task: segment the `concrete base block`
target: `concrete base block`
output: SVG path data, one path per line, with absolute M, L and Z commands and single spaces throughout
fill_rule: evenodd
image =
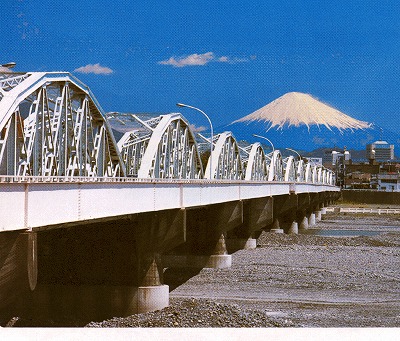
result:
M 315 212 L 315 221 L 317 222 L 321 221 L 322 217 L 321 216 L 321 210 L 319 210 Z
M 205 264 L 205 268 L 213 268 L 217 269 L 230 268 L 232 265 L 232 256 L 230 255 L 211 255 L 206 265 Z
M 282 233 L 283 235 L 284 231 L 283 229 L 271 229 L 270 232 L 273 233 Z
M 92 321 L 101 321 L 118 316 L 124 317 L 134 314 L 148 312 L 158 310 L 169 306 L 169 285 L 149 286 L 143 286 L 139 287 L 133 286 L 103 285 L 42 284 L 38 283 L 36 289 L 25 296 L 25 300 L 17 312 L 26 318 L 36 320 L 71 321 L 80 321 L 86 324 Z
M 158 286 L 148 286 L 138 287 L 137 296 L 137 313 L 144 313 L 148 312 L 162 309 L 169 306 L 169 285 L 160 285 Z
M 229 249 L 230 250 L 251 249 L 255 249 L 257 246 L 257 240 L 252 238 L 244 239 L 236 238 L 232 238 L 234 239 L 227 239 L 225 240 L 228 251 L 230 253 Z
M 288 234 L 298 234 L 298 224 L 297 222 L 293 222 L 290 227 L 288 231 Z
M 308 218 L 306 217 L 304 217 L 300 224 L 299 229 L 302 230 L 307 230 L 308 228 L 308 223 L 309 225 Z
M 163 255 L 162 260 L 163 267 L 168 268 L 168 267 L 173 268 L 227 268 L 231 267 L 232 262 L 231 255 L 213 255 L 209 256 L 193 255 Z
M 308 226 L 311 227 L 315 226 L 316 225 L 316 221 L 315 214 L 313 213 L 311 213 L 308 220 Z

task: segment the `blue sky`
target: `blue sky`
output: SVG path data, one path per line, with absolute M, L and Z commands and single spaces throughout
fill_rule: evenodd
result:
M 9 0 L 0 10 L 0 63 L 17 61 L 16 71 L 70 71 L 88 85 L 106 111 L 137 112 L 164 112 L 179 111 L 174 103 L 181 102 L 196 106 L 208 113 L 217 127 L 249 114 L 287 92 L 296 91 L 309 93 L 355 118 L 374 123 L 400 133 L 398 118 L 400 103 L 400 8 L 398 1 L 344 0 L 326 1 L 322 0 L 292 1 L 278 0 L 226 1 L 156 0 L 138 1 L 92 1 Z M 189 109 L 180 109 L 182 113 L 194 124 L 207 126 L 205 119 Z

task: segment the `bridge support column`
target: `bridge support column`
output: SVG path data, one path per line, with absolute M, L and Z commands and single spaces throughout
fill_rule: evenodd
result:
M 275 217 L 272 228 L 270 231 L 270 232 L 275 233 L 284 233 L 284 230 L 280 228 L 280 224 L 278 219 L 276 218 Z
M 36 288 L 38 275 L 38 265 L 37 242 L 37 233 L 30 231 L 21 233 L 21 237 L 23 241 L 24 245 L 24 249 L 26 250 L 26 275 L 28 280 L 27 283 L 31 292 Z
M 314 213 L 311 213 L 308 218 L 308 227 L 312 227 L 316 225 L 316 218 Z
M 298 234 L 298 225 L 297 221 L 293 221 L 290 225 L 290 226 L 288 230 L 288 234 Z
M 227 231 L 227 236 L 226 243 L 228 252 L 231 253 L 241 249 L 254 249 L 257 245 L 257 238 L 265 227 L 273 223 L 273 197 L 268 197 L 266 198 L 257 198 L 243 201 L 243 224 L 240 225 L 231 230 Z
M 257 239 L 250 237 L 248 238 L 232 238 L 226 239 L 226 245 L 228 250 L 235 250 L 235 251 L 243 249 L 255 249 L 257 245 Z
M 205 268 L 214 268 L 219 269 L 226 268 L 230 268 L 232 264 L 232 256 L 228 255 L 225 240 L 224 234 L 221 234 L 214 251 L 214 254 L 211 255 L 206 265 L 205 264 Z
M 317 209 L 319 210 L 317 210 L 314 212 L 315 216 L 315 222 L 317 222 L 321 221 L 322 217 L 321 216 L 321 210 Z
M 327 212 L 326 207 L 327 209 L 328 204 L 329 203 L 325 202 L 320 205 L 321 215 L 325 215 Z
M 148 268 L 142 282 L 142 285 L 138 287 L 137 294 L 137 306 L 136 313 L 143 313 L 162 309 L 169 306 L 169 285 L 162 285 L 162 269 L 160 269 L 160 255 L 155 255 Z
M 299 228 L 301 230 L 307 230 L 309 225 L 309 221 L 307 216 L 305 216 L 301 219 L 300 223 Z

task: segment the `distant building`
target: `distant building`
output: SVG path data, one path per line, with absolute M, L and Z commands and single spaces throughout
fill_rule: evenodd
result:
M 323 165 L 330 166 L 334 166 L 338 164 L 339 163 L 344 163 L 348 164 L 351 159 L 351 155 L 349 151 L 345 150 L 341 151 L 337 151 L 333 149 L 327 149 L 329 150 L 325 150 L 322 160 Z
M 395 159 L 394 158 L 394 145 L 390 145 L 389 143 L 385 141 L 379 140 L 380 141 L 375 141 L 375 142 L 366 146 L 366 153 L 367 159 L 371 160 L 375 160 L 381 162 L 391 160 Z
M 324 164 L 322 162 L 323 159 L 322 158 L 314 157 L 305 157 L 305 158 L 309 164 L 313 166 L 316 165 L 316 166 Z
M 382 173 L 378 174 L 378 190 L 382 191 L 391 192 L 400 192 L 400 175 L 397 173 Z
M 332 165 L 335 165 L 341 162 L 344 162 L 346 165 L 351 160 L 351 156 L 350 152 L 345 150 L 346 151 L 340 152 L 336 151 L 332 151 Z

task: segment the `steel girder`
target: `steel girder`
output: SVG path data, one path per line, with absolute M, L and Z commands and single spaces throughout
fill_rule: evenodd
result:
M 1 94 L 0 107 L 0 174 L 6 175 L 29 176 L 60 176 L 117 177 L 125 175 L 124 166 L 120 158 L 114 137 L 101 109 L 89 88 L 68 73 L 48 73 L 37 72 L 22 74 L 1 74 L 0 81 Z
M 143 178 L 178 179 L 192 179 L 203 178 L 202 167 L 196 141 L 187 121 L 179 114 L 167 114 L 154 118 L 143 120 L 135 115 L 130 115 L 142 128 L 134 130 L 125 133 L 118 143 L 126 168 L 128 176 Z

